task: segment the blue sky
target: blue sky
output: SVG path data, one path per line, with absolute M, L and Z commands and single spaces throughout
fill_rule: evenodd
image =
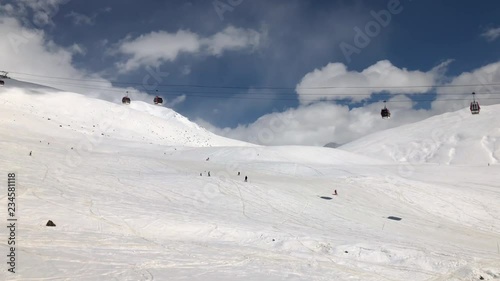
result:
M 290 111 L 297 116 L 312 114 L 324 115 L 325 120 L 299 120 L 306 130 L 299 130 L 300 125 L 287 124 L 287 133 L 294 132 L 301 137 L 277 137 L 269 144 L 305 144 L 320 145 L 327 140 L 342 143 L 374 131 L 407 123 L 457 108 L 453 106 L 434 105 L 429 99 L 439 99 L 439 89 L 423 89 L 417 92 L 388 90 L 381 95 L 374 88 L 362 101 L 348 94 L 342 99 L 326 96 L 310 103 L 307 90 L 300 91 L 296 86 L 311 87 L 334 86 L 340 83 L 344 86 L 385 86 L 430 85 L 464 82 L 479 84 L 476 80 L 461 76 L 465 72 L 478 73 L 491 63 L 496 67 L 500 59 L 500 2 L 491 0 L 481 1 L 420 1 L 412 0 L 348 1 L 313 1 L 299 0 L 277 1 L 225 0 L 211 1 L 83 1 L 45 0 L 36 5 L 27 0 L 4 1 L 2 5 L 3 19 L 12 19 L 32 32 L 44 31 L 37 43 L 41 53 L 68 53 L 64 61 L 72 71 L 57 71 L 57 62 L 53 70 L 30 66 L 30 62 L 6 64 L 3 69 L 11 71 L 13 77 L 40 82 L 22 73 L 59 77 L 74 72 L 71 77 L 84 80 L 97 77 L 111 82 L 112 91 L 97 96 L 110 100 L 121 97 L 125 86 L 116 82 L 141 82 L 154 68 L 169 75 L 161 76 L 161 85 L 173 84 L 223 86 L 237 86 L 230 89 L 155 86 L 147 90 L 137 84 L 137 99 L 145 99 L 145 93 L 153 94 L 157 91 L 165 96 L 175 110 L 219 134 L 246 140 L 263 128 L 258 122 Z M 393 107 L 402 111 L 415 110 L 414 114 L 388 123 L 374 123 L 357 133 L 339 133 L 362 121 L 355 117 L 346 117 L 347 124 L 337 124 L 339 111 L 355 116 L 363 108 L 377 118 L 381 100 L 395 98 Z M 384 24 L 379 24 L 368 44 L 347 58 L 341 46 L 355 46 L 356 27 L 365 32 L 371 22 L 377 22 L 373 15 L 388 12 L 391 18 Z M 494 74 L 483 76 L 486 82 L 499 82 L 498 68 L 493 69 Z M 368 72 L 382 73 L 380 69 L 392 69 L 392 74 L 373 78 Z M 427 94 L 423 103 L 411 104 L 423 93 Z M 77 80 L 58 87 L 79 87 Z M 81 88 L 79 92 L 94 91 L 105 89 Z M 4 30 L 20 28 L 11 22 Z M 347 74 L 335 77 L 343 66 Z M 337 111 L 332 115 L 313 110 Z M 266 87 L 287 89 L 253 89 Z M 470 87 L 461 91 L 469 93 Z M 398 83 L 407 78 L 407 83 Z M 52 83 L 57 79 L 46 79 Z

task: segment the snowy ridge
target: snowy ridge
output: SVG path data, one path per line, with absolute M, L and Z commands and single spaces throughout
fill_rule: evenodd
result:
M 500 105 L 483 106 L 479 115 L 471 115 L 468 108 L 454 112 L 432 117 L 422 121 L 369 135 L 340 147 L 340 149 L 381 159 L 399 162 L 422 163 L 431 163 L 453 165 L 478 165 L 497 164 L 500 159 Z
M 83 135 L 101 135 L 107 138 L 131 141 L 138 141 L 155 144 L 187 146 L 246 146 L 250 144 L 217 136 L 193 123 L 183 116 L 170 109 L 139 101 L 132 102 L 129 106 L 117 104 L 91 98 L 78 94 L 66 92 L 22 82 L 9 79 L 9 87 L 0 88 L 0 108 L 3 120 L 17 116 L 20 124 L 37 124 L 36 131 L 42 135 L 48 135 L 52 136 L 65 135 L 79 138 Z M 45 124 L 38 122 L 45 119 Z

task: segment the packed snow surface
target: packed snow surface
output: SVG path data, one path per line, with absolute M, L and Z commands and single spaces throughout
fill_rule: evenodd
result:
M 499 106 L 484 107 L 480 115 L 467 116 L 461 112 L 455 112 L 369 136 L 339 149 L 295 146 L 263 147 L 216 136 L 168 108 L 133 101 L 130 105 L 115 104 L 75 94 L 18 83 L 14 86 L 0 88 L 0 171 L 5 186 L 0 194 L 4 225 L 0 250 L 4 258 L 1 280 L 294 280 L 480 280 L 500 280 L 500 173 L 498 145 Z M 7 256 L 7 173 L 16 172 L 16 273 L 8 272 Z M 405 152 L 421 155 L 417 162 Z M 51 219 L 57 227 L 44 226 Z M 433 141 L 433 147 L 426 144 L 427 138 Z

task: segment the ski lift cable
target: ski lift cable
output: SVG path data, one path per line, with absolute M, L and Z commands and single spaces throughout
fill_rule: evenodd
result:
M 419 85 L 397 86 L 333 86 L 311 87 L 300 87 L 301 90 L 314 89 L 407 89 L 430 88 L 446 88 L 469 87 L 499 86 L 500 86 L 500 82 L 493 82 L 491 83 L 469 84 L 443 85 Z M 158 84 L 157 87 L 178 87 L 199 88 L 222 89 L 257 89 L 280 90 L 296 90 L 298 87 L 279 87 L 275 86 L 265 87 L 239 86 L 220 86 L 196 84 L 172 84 L 166 83 L 164 84 Z M 130 82 L 107 80 L 76 78 L 70 78 L 35 74 L 11 71 L 8 71 L 8 73 L 28 76 L 39 77 L 47 79 L 54 79 L 76 81 L 80 81 L 96 83 L 111 83 L 115 85 L 131 85 L 140 86 L 144 84 L 139 82 Z
M 237 96 L 228 96 L 232 95 L 250 94 L 253 96 L 271 95 L 266 98 L 273 99 L 280 95 L 296 95 L 296 92 L 282 92 L 278 93 L 274 92 L 254 92 L 250 93 L 246 92 L 231 92 L 209 91 L 176 90 L 171 94 L 172 90 L 165 90 L 159 91 L 157 90 L 154 92 L 146 90 L 145 93 L 152 94 L 156 93 L 166 95 L 172 95 L 177 96 L 181 94 L 185 94 L 191 96 L 195 96 L 191 94 L 215 94 L 218 96 L 229 98 L 234 98 Z M 108 92 L 118 92 L 122 94 L 123 90 L 115 89 L 109 87 L 70 82 L 58 82 L 50 82 L 55 85 L 70 86 L 85 89 L 91 89 L 100 90 Z M 334 92 L 325 92 L 321 93 L 300 93 L 301 96 L 335 97 L 335 96 L 348 98 L 350 96 L 364 96 L 369 97 L 375 94 L 384 94 L 383 92 L 377 93 L 342 93 L 342 94 Z M 394 93 L 391 95 L 396 95 L 400 94 L 405 95 L 411 95 L 415 97 L 422 96 L 463 96 L 470 95 L 470 93 L 443 93 L 439 94 L 433 93 Z M 33 80 L 27 80 L 31 82 L 44 81 L 43 80 L 31 79 Z M 486 94 L 500 94 L 500 92 L 487 92 Z M 203 95 L 207 97 L 212 97 L 208 95 Z M 140 92 L 142 91 L 138 90 L 136 91 Z

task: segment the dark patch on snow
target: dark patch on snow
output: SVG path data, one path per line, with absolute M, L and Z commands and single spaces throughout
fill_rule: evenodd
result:
M 399 221 L 403 219 L 402 218 L 393 216 L 389 216 L 388 218 L 387 216 L 387 219 Z
M 326 200 L 331 200 L 332 198 L 333 197 L 322 196 L 319 198 Z

